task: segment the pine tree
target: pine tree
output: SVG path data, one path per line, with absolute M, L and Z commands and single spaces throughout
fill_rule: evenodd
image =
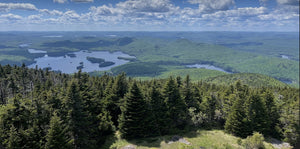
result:
M 49 127 L 48 132 L 46 136 L 46 142 L 47 140 L 45 147 L 47 149 L 56 149 L 60 148 L 62 149 L 67 148 L 67 136 L 65 134 L 65 129 L 63 128 L 63 124 L 61 120 L 57 115 L 55 112 L 54 114 L 51 118 L 50 125 L 50 129 Z
M 168 111 L 167 106 L 161 93 L 158 89 L 156 84 L 154 81 L 150 94 L 150 113 L 152 114 L 150 118 L 150 123 L 153 125 L 151 129 L 151 133 L 154 134 L 162 135 L 167 133 L 169 128 L 170 123 L 169 125 L 168 123 L 170 120 L 168 117 Z M 152 120 L 152 124 L 151 122 Z
M 21 148 L 21 143 L 22 139 L 21 139 L 20 135 L 15 127 L 13 125 L 11 127 L 10 126 L 9 137 L 6 142 L 7 142 L 7 149 L 17 149 Z
M 191 84 L 189 75 L 187 75 L 184 81 L 183 95 L 185 103 L 187 104 L 187 108 L 193 107 L 197 107 L 198 109 L 199 105 L 199 102 L 195 99 Z
M 203 99 L 202 103 L 200 105 L 200 110 L 207 115 L 208 121 L 208 122 L 212 122 L 214 118 L 216 106 L 216 100 L 212 95 L 211 97 L 205 96 Z
M 164 95 L 168 109 L 169 115 L 170 120 L 171 118 L 171 122 L 175 128 L 183 129 L 184 128 L 186 123 L 187 123 L 187 109 L 186 105 L 184 101 L 181 97 L 178 86 L 174 79 L 171 77 L 170 77 L 167 82 L 164 88 Z
M 119 99 L 123 98 L 124 96 L 127 92 L 128 85 L 126 79 L 126 74 L 124 73 L 120 73 L 122 74 L 118 75 L 114 83 L 112 89 L 113 87 L 113 91 Z
M 67 119 L 68 126 L 73 145 L 73 148 L 80 148 L 88 146 L 88 135 L 86 131 L 87 121 L 86 117 L 88 116 L 84 110 L 84 106 L 83 103 L 82 98 L 80 95 L 78 84 L 77 82 L 73 80 L 70 85 L 68 89 L 67 94 L 65 101 L 66 106 L 66 110 L 68 110 Z
M 145 117 L 147 116 L 148 112 L 146 108 L 146 103 L 142 94 L 139 88 L 136 83 L 137 82 L 134 82 L 128 94 L 126 94 L 125 99 L 125 104 L 123 108 L 122 107 L 122 112 L 121 116 L 119 120 L 119 128 L 121 133 L 124 138 L 133 138 L 144 137 L 148 135 L 150 135 L 146 133 L 148 132 L 147 125 L 145 122 Z
M 245 132 L 247 128 L 246 123 L 247 121 L 245 117 L 246 117 L 245 110 L 244 112 L 243 100 L 239 98 L 237 98 L 234 103 L 227 119 L 225 125 L 225 130 L 228 132 L 240 137 L 244 137 L 244 138 L 248 136 L 247 132 L 246 134 Z
M 246 112 L 248 124 L 248 131 L 249 135 L 255 131 L 256 132 L 264 133 L 269 126 L 267 126 L 266 116 L 267 116 L 265 103 L 262 100 L 261 96 L 255 93 L 249 98 L 249 99 L 246 104 L 247 106 L 247 110 Z
M 123 73 L 117 76 L 116 80 L 111 79 L 109 82 L 107 87 L 105 91 L 105 104 L 107 109 L 110 113 L 112 118 L 112 120 L 115 126 L 118 126 L 118 120 L 121 113 L 121 111 L 120 106 L 122 105 L 120 100 L 123 99 L 125 94 L 126 94 L 128 86 L 125 73 Z
M 264 100 L 264 102 L 266 106 L 266 126 L 267 126 L 264 134 L 274 137 L 279 137 L 279 133 L 276 127 L 279 122 L 279 117 L 280 117 L 278 108 L 277 107 L 275 103 L 274 98 L 275 98 L 273 94 L 270 90 L 265 90 L 267 91 L 263 94 Z

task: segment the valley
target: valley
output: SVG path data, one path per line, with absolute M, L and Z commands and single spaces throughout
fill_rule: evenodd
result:
M 126 73 L 130 76 L 143 79 L 160 78 L 167 78 L 172 72 L 181 70 L 192 71 L 193 68 L 219 70 L 213 74 L 225 75 L 221 72 L 229 73 L 255 73 L 269 76 L 295 87 L 299 87 L 299 44 L 298 42 L 299 36 L 293 33 L 271 32 L 263 33 L 255 32 L 251 33 L 247 32 L 148 32 L 9 32 L 7 33 L 0 33 L 0 38 L 3 42 L 0 51 L 0 65 L 12 64 L 20 65 L 24 63 L 30 68 L 35 68 L 36 65 L 43 69 L 48 68 L 55 71 L 60 71 L 64 73 L 73 73 L 77 71 L 81 68 L 83 72 L 88 72 L 92 75 L 101 75 L 105 72 L 117 75 L 122 72 Z M 89 62 L 85 57 L 94 55 L 97 58 L 101 58 L 110 62 L 104 63 L 99 67 L 95 64 Z M 210 76 L 193 77 L 193 81 L 197 81 Z

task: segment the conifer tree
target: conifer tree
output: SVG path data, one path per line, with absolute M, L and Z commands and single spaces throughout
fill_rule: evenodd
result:
M 122 113 L 119 122 L 119 128 L 121 133 L 124 138 L 131 138 L 144 137 L 148 135 L 150 135 L 146 133 L 148 132 L 147 125 L 145 122 L 145 117 L 147 116 L 148 112 L 146 108 L 146 103 L 142 94 L 136 82 L 134 82 L 128 94 L 126 94 L 125 99 L 125 104 L 123 108 L 122 109 Z
M 151 125 L 152 124 L 153 125 L 151 129 L 151 133 L 153 134 L 160 135 L 167 134 L 169 127 L 170 124 L 167 123 L 171 120 L 168 117 L 168 111 L 167 106 L 161 93 L 158 89 L 156 84 L 155 81 L 152 85 L 152 88 L 150 92 L 150 109 L 151 113 L 150 122 L 152 121 Z
M 199 102 L 195 99 L 191 84 L 189 75 L 187 75 L 184 81 L 183 95 L 185 103 L 186 103 L 187 107 L 188 108 L 193 107 L 197 107 L 198 109 L 199 105 Z
M 67 110 L 68 110 L 67 119 L 68 126 L 70 134 L 72 144 L 74 149 L 84 147 L 88 145 L 88 139 L 86 131 L 86 126 L 87 122 L 86 119 L 87 115 L 85 111 L 84 112 L 84 107 L 82 99 L 80 95 L 78 84 L 77 82 L 73 80 L 70 85 L 68 89 L 65 102 Z
M 96 148 L 102 145 L 105 141 L 107 136 L 111 134 L 115 131 L 115 128 L 112 121 L 111 122 L 111 117 L 108 112 L 109 111 L 103 110 L 102 110 L 100 114 L 96 117 L 98 117 L 98 125 L 97 130 L 93 130 L 96 132 L 92 132 L 95 134 L 93 139 L 96 140 L 96 144 L 95 148 Z
M 205 96 L 201 104 L 200 105 L 200 110 L 207 115 L 209 123 L 210 122 L 212 122 L 214 118 L 216 106 L 216 100 L 212 95 L 211 97 Z
M 117 76 L 116 80 L 111 79 L 109 82 L 105 91 L 105 104 L 107 109 L 111 115 L 112 119 L 113 122 L 115 126 L 118 126 L 118 119 L 121 113 L 121 109 L 120 108 L 121 104 L 120 101 L 124 96 L 127 91 L 127 84 L 125 76 L 126 76 L 124 73 L 122 74 Z
M 263 94 L 264 100 L 264 102 L 266 106 L 266 127 L 265 134 L 274 137 L 279 137 L 279 133 L 277 129 L 276 129 L 278 122 L 279 124 L 279 120 L 280 114 L 279 116 L 279 111 L 275 103 L 274 98 L 275 98 L 273 94 L 270 90 L 265 90 L 267 91 Z
M 11 127 L 10 126 L 9 137 L 6 142 L 7 142 L 7 149 L 17 149 L 21 148 L 21 143 L 22 139 L 21 139 L 20 135 L 15 127 L 13 125 Z
M 184 101 L 181 97 L 178 86 L 174 79 L 171 77 L 170 77 L 167 82 L 164 88 L 164 95 L 168 109 L 169 115 L 170 120 L 171 118 L 171 122 L 175 128 L 183 129 L 184 128 L 187 121 L 187 109 L 186 105 Z
M 57 115 L 55 112 L 54 114 L 51 118 L 50 123 L 50 127 L 46 136 L 46 142 L 47 140 L 45 147 L 47 149 L 56 149 L 60 148 L 63 149 L 67 148 L 67 141 L 68 143 L 67 136 L 65 134 L 65 129 L 63 128 L 63 124 L 61 120 Z
M 245 132 L 247 128 L 245 127 L 247 122 L 246 117 L 245 110 L 244 112 L 243 100 L 239 98 L 238 97 L 235 101 L 231 110 L 225 124 L 225 130 L 228 132 L 240 137 L 247 137 L 248 134 L 246 133 Z
M 248 135 L 252 134 L 254 131 L 257 132 L 264 133 L 269 126 L 267 126 L 266 116 L 267 116 L 265 103 L 262 100 L 261 96 L 256 93 L 253 93 L 253 94 L 249 99 L 246 104 L 247 105 L 247 109 L 246 113 L 247 117 L 248 125 L 247 124 L 248 130 Z
M 119 75 L 117 77 L 114 83 L 112 89 L 113 87 L 113 91 L 119 99 L 123 98 L 124 96 L 127 92 L 128 85 L 126 79 L 126 75 L 124 72 Z

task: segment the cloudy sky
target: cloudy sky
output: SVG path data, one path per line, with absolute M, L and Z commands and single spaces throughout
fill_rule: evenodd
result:
M 96 31 L 189 31 L 295 31 L 299 32 L 299 0 L 0 0 L 0 31 Z

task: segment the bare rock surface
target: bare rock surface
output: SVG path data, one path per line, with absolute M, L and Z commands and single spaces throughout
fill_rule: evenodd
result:
M 191 143 L 184 138 L 180 136 L 173 136 L 172 139 L 167 143 L 170 144 L 177 142 L 183 143 L 189 145 L 191 145 Z
M 131 144 L 128 145 L 121 148 L 122 149 L 136 149 L 136 146 Z
M 292 145 L 291 147 L 290 144 L 285 142 L 280 141 L 276 139 L 272 138 L 270 141 L 270 143 L 275 147 L 273 148 L 280 149 L 292 149 Z

